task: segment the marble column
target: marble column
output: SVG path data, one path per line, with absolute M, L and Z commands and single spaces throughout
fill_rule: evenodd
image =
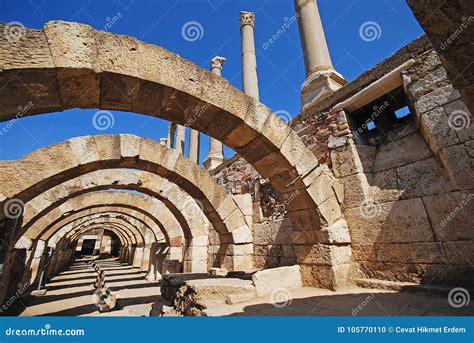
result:
M 190 129 L 189 144 L 189 159 L 197 164 L 199 164 L 199 160 L 200 140 L 200 135 L 199 131 L 192 129 Z
M 174 147 L 180 154 L 184 155 L 185 141 L 185 126 L 179 125 L 177 125 L 176 128 L 175 142 Z
M 258 85 L 257 68 L 255 46 L 254 36 L 255 14 L 251 12 L 246 12 L 242 11 L 240 14 L 241 47 L 242 69 L 242 80 L 244 93 L 257 99 L 259 99 L 259 92 Z
M 346 82 L 342 76 L 333 67 L 326 40 L 317 4 L 317 0 L 294 0 L 294 5 L 298 21 L 300 36 L 306 71 L 306 78 L 302 86 L 301 95 L 302 109 L 314 102 L 323 95 L 341 88 Z
M 223 151 L 223 147 L 222 143 L 218 140 L 211 137 L 210 136 L 209 151 L 208 155 L 204 161 L 203 164 L 206 169 L 214 169 L 223 162 L 224 158 Z M 222 68 L 225 61 L 225 58 L 219 56 L 215 56 L 211 61 L 211 73 L 221 76 L 222 74 Z
M 174 139 L 176 127 L 176 124 L 170 122 L 168 128 L 168 135 L 166 143 L 166 146 L 171 149 L 175 147 L 173 145 L 174 143 Z

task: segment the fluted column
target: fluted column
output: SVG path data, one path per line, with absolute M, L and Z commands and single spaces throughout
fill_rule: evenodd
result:
M 223 147 L 222 143 L 218 140 L 211 137 L 210 136 L 209 151 L 208 155 L 204 161 L 203 164 L 206 169 L 213 169 L 222 163 L 224 159 L 223 151 Z M 219 56 L 215 56 L 211 61 L 211 69 L 210 69 L 212 73 L 221 76 L 222 74 L 222 68 L 225 61 L 225 58 Z
M 255 46 L 254 36 L 255 14 L 251 12 L 246 12 L 242 11 L 240 14 L 241 47 L 242 59 L 242 80 L 244 93 L 257 99 L 259 99 L 257 68 Z
M 338 72 L 334 70 L 328 48 L 317 4 L 317 0 L 294 0 L 294 5 L 298 20 L 300 36 L 306 71 L 306 78 L 302 86 L 301 97 L 302 107 L 314 102 L 323 95 L 327 93 L 338 89 L 343 86 L 346 82 L 342 76 Z
M 190 129 L 189 144 L 189 159 L 196 163 L 197 164 L 199 163 L 199 159 L 200 135 L 199 131 L 192 129 Z

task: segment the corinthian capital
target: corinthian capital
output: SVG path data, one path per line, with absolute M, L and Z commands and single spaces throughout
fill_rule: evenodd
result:
M 241 27 L 248 24 L 249 26 L 250 24 L 253 28 L 255 25 L 255 15 L 253 12 L 249 12 L 241 11 L 240 14 L 240 25 Z
M 226 59 L 224 57 L 216 56 L 215 57 L 211 59 L 211 69 L 214 68 L 218 68 L 222 70 L 223 65 Z

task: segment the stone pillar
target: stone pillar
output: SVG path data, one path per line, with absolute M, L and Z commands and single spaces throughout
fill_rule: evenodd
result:
M 199 164 L 199 160 L 200 142 L 200 135 L 199 131 L 192 129 L 190 129 L 189 146 L 189 159 L 197 164 Z
M 222 143 L 218 140 L 211 137 L 210 136 L 209 151 L 208 155 L 204 161 L 203 164 L 206 169 L 213 169 L 220 165 L 224 161 L 223 148 Z M 222 68 L 225 61 L 225 58 L 219 56 L 215 56 L 211 61 L 211 73 L 221 76 L 222 72 Z
M 172 148 L 174 148 L 173 143 L 174 145 L 174 141 L 176 126 L 177 125 L 173 123 L 169 123 L 168 130 L 168 138 L 167 136 L 166 146 L 171 149 Z
M 181 125 L 177 125 L 176 132 L 175 142 L 174 147 L 180 154 L 184 155 L 185 141 L 185 127 Z
M 248 95 L 253 97 L 258 100 L 259 96 L 257 70 L 255 47 L 254 36 L 255 14 L 251 12 L 240 12 L 241 47 L 242 59 L 242 74 L 243 92 Z
M 294 0 L 294 5 L 298 21 L 301 43 L 304 57 L 306 72 L 306 78 L 302 86 L 301 93 L 301 100 L 303 109 L 326 93 L 334 91 L 342 87 L 346 82 L 342 76 L 333 68 L 316 0 Z

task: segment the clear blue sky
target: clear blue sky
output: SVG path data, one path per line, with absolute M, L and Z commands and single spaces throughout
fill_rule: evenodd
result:
M 209 68 L 209 60 L 216 55 L 227 57 L 222 75 L 241 90 L 241 76 L 239 11 L 243 10 L 256 12 L 256 28 L 255 33 L 259 82 L 261 101 L 275 111 L 286 111 L 294 117 L 300 110 L 299 89 L 305 75 L 297 24 L 290 24 L 276 41 L 265 49 L 265 43 L 294 16 L 293 0 L 75 0 L 0 0 L 0 22 L 20 21 L 25 27 L 40 28 L 49 20 L 62 20 L 86 23 L 97 29 L 134 36 L 144 41 L 162 46 L 190 60 L 203 68 Z M 404 0 L 319 0 L 320 11 L 334 66 L 349 82 L 423 33 Z M 104 131 L 98 131 L 92 124 L 92 118 L 96 110 L 73 109 L 65 112 L 22 118 L 7 133 L 0 136 L 0 159 L 16 159 L 36 149 L 77 136 L 110 133 L 129 133 L 158 140 L 167 135 L 167 122 L 146 116 L 114 111 L 115 122 L 113 127 Z M 197 22 L 202 28 L 200 39 L 190 41 L 183 38 L 182 29 L 187 22 Z M 365 22 L 374 22 L 378 25 L 376 39 L 371 40 L 371 35 L 361 39 L 360 28 Z M 208 139 L 202 140 L 201 159 L 206 155 Z M 226 148 L 226 155 L 231 155 L 231 151 Z M 8 124 L 3 121 L 0 130 Z

